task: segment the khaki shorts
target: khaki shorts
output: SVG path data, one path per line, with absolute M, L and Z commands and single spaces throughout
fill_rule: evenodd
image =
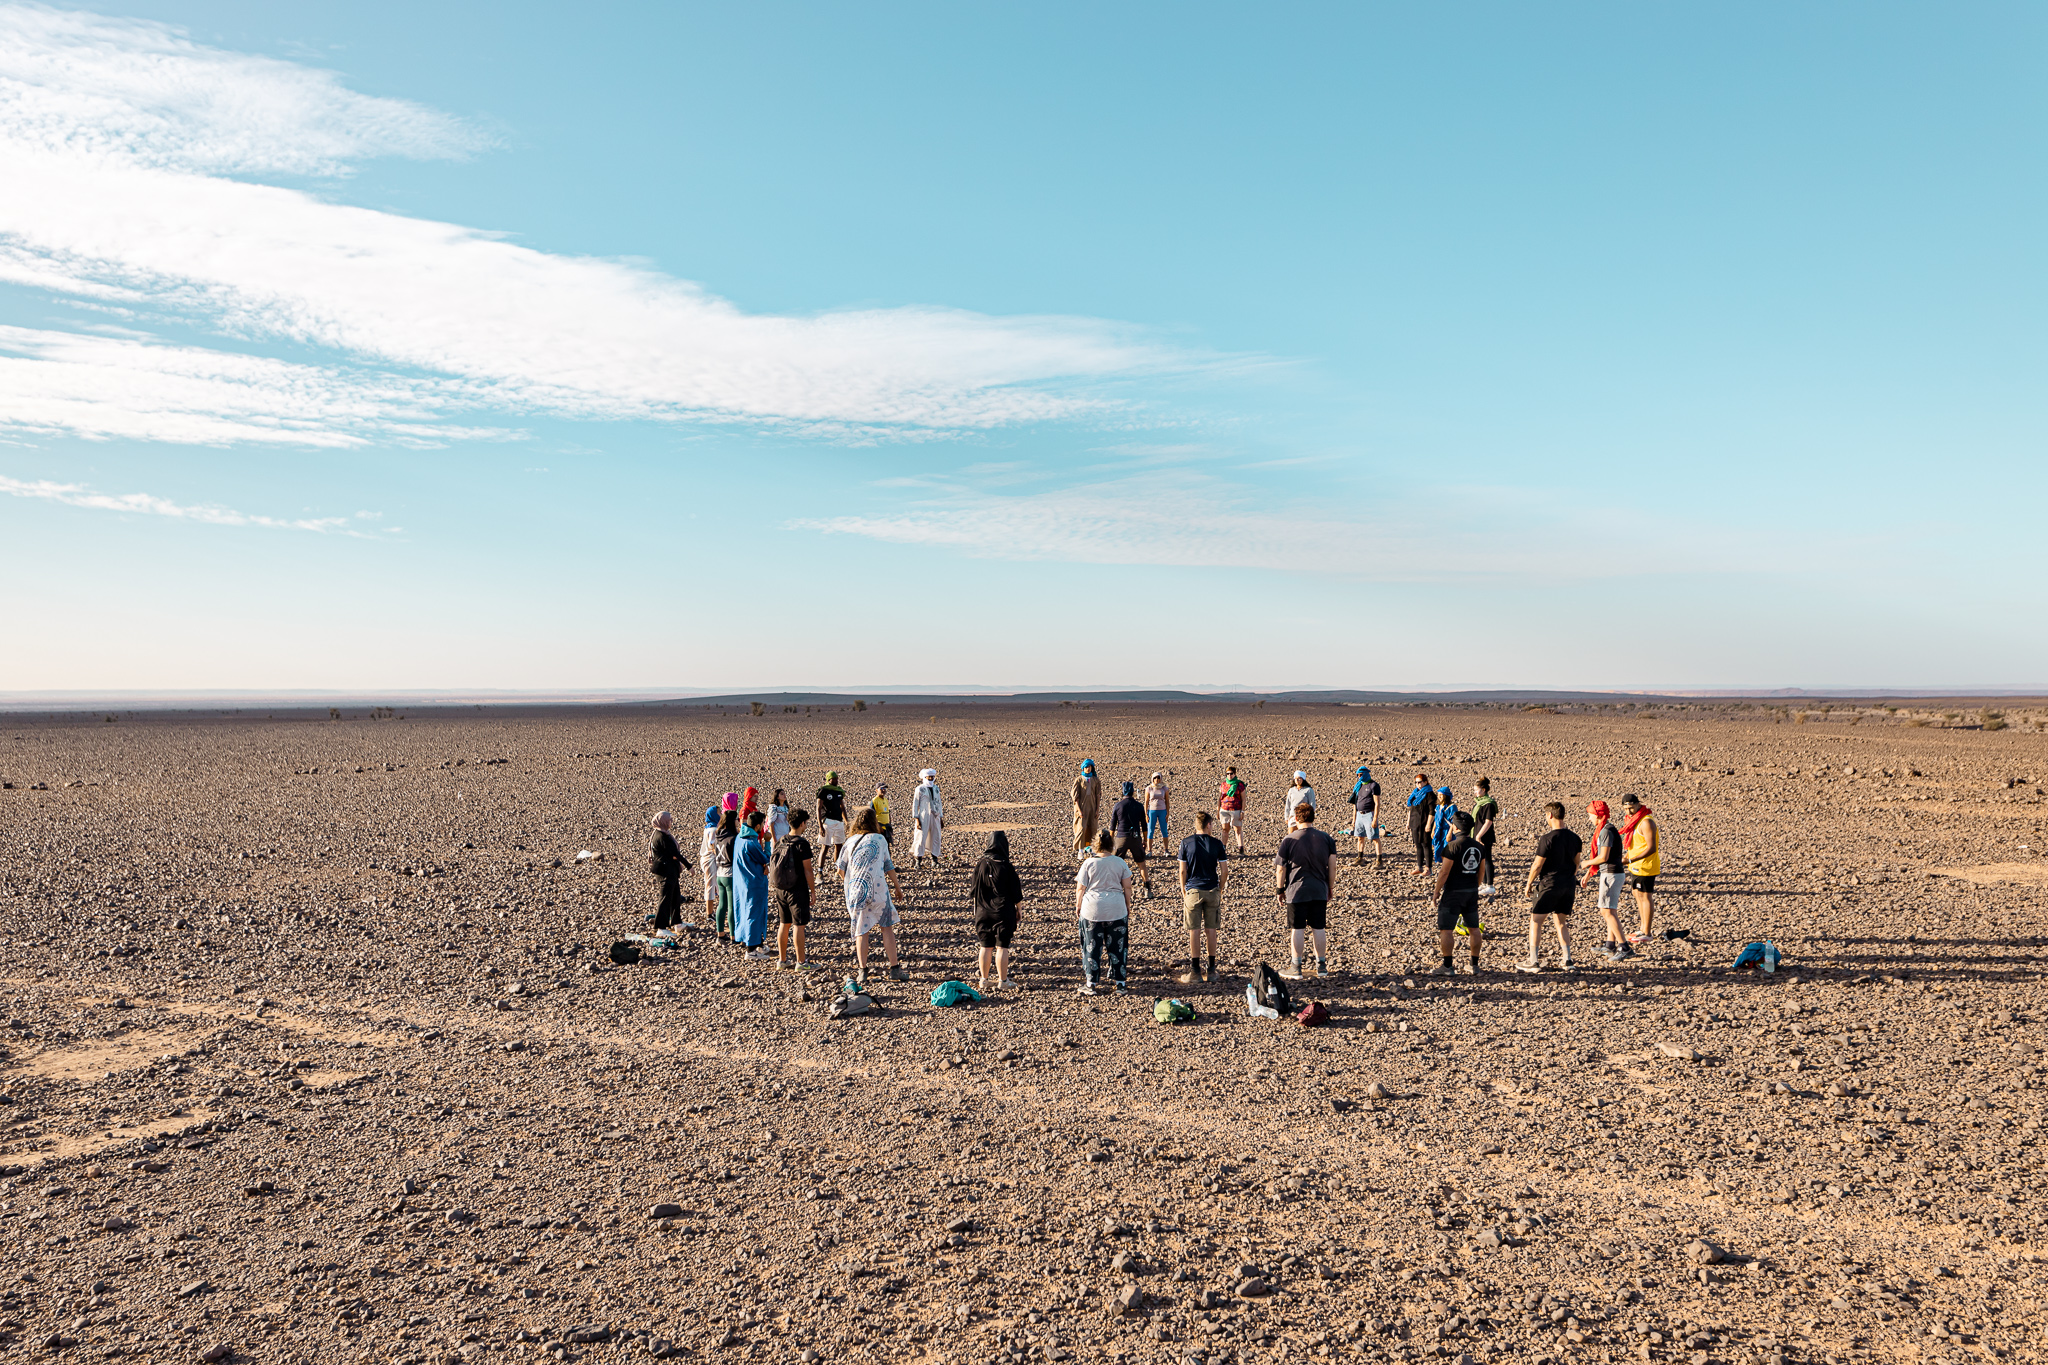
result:
M 1222 899 L 1220 889 L 1203 890 L 1189 889 L 1183 891 L 1183 904 L 1187 927 L 1191 930 L 1205 929 L 1220 930 Z
M 1225 827 L 1235 828 L 1241 825 L 1242 810 L 1219 810 L 1217 814 L 1221 825 Z
M 1621 905 L 1622 894 L 1624 887 L 1624 873 L 1602 870 L 1597 875 L 1597 907 L 1604 910 L 1618 910 Z

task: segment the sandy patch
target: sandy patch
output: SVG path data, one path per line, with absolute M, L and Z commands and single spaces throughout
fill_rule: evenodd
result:
M 168 1055 L 181 1055 L 196 1035 L 165 1030 L 149 1030 L 113 1039 L 64 1048 L 44 1049 L 7 1070 L 12 1073 L 59 1080 L 99 1079 L 105 1075 L 152 1065 Z
M 217 1117 L 217 1111 L 195 1111 L 188 1114 L 86 1134 L 37 1139 L 48 1144 L 37 1150 L 6 1153 L 13 1164 L 32 1166 L 48 1161 L 87 1157 L 139 1138 L 176 1137 L 196 1129 Z
M 1980 885 L 2015 884 L 2048 886 L 2048 863 L 1997 863 L 1969 867 L 1933 868 L 1935 874 L 1967 881 Z

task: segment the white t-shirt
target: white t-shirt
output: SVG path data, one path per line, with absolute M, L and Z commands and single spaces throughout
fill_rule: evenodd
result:
M 1313 809 L 1317 807 L 1316 795 L 1312 787 L 1306 786 L 1290 787 L 1285 794 L 1285 803 L 1283 809 L 1283 822 L 1289 825 L 1293 824 L 1293 813 L 1296 806 L 1306 804 Z
M 1121 920 L 1128 917 L 1128 905 L 1122 890 L 1123 883 L 1130 875 L 1129 866 L 1123 858 L 1112 855 L 1097 855 L 1084 861 L 1077 872 L 1076 883 L 1084 892 L 1081 909 L 1081 919 L 1102 922 Z

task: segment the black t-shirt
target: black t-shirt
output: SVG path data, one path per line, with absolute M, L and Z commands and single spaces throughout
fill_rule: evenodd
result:
M 1334 840 L 1318 828 L 1307 827 L 1282 840 L 1276 855 L 1276 865 L 1286 870 L 1284 897 L 1288 903 L 1328 901 L 1331 892 L 1330 869 L 1335 850 Z
M 1220 887 L 1219 864 L 1228 859 L 1226 846 L 1221 840 L 1209 835 L 1195 834 L 1185 838 L 1179 848 L 1177 859 L 1186 866 L 1186 888 L 1192 890 L 1216 890 Z
M 1446 848 L 1443 857 L 1451 863 L 1451 870 L 1443 888 L 1443 896 L 1449 897 L 1465 893 L 1476 894 L 1486 854 L 1484 846 L 1465 835 L 1458 835 Z
M 812 846 L 802 835 L 793 834 L 777 841 L 773 862 L 771 880 L 776 888 L 792 892 L 800 899 L 807 898 L 809 886 L 804 870 L 814 857 Z
M 1480 798 L 1476 803 L 1472 812 L 1474 823 L 1475 837 L 1490 850 L 1494 843 L 1497 835 L 1496 823 L 1499 816 L 1499 803 L 1489 795 Z
M 1110 826 L 1113 833 L 1121 835 L 1143 836 L 1146 826 L 1145 806 L 1136 797 L 1125 797 L 1117 801 L 1111 811 Z
M 1548 829 L 1538 840 L 1535 847 L 1536 856 L 1545 861 L 1537 883 L 1539 894 L 1573 884 L 1576 878 L 1579 858 L 1583 848 L 1583 840 L 1569 828 Z
M 827 785 L 817 790 L 818 813 L 820 818 L 841 821 L 845 820 L 844 807 L 846 795 L 842 787 Z
M 1355 811 L 1360 814 L 1366 814 L 1375 810 L 1381 787 L 1376 781 L 1369 781 L 1355 788 L 1352 801 Z

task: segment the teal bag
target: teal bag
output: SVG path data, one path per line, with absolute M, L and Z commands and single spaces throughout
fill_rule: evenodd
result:
M 948 979 L 932 991 L 930 1003 L 935 1007 L 948 1007 L 963 1003 L 978 1002 L 982 999 L 981 995 L 961 981 Z

